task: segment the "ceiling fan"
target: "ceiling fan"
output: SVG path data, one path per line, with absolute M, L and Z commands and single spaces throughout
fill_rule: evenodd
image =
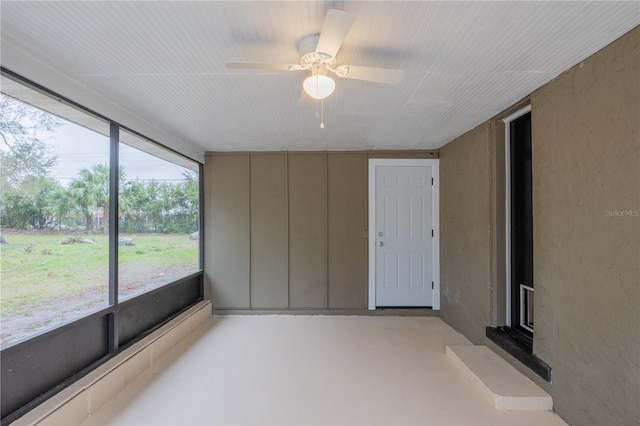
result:
M 312 98 L 321 100 L 332 94 L 335 88 L 335 83 L 332 78 L 326 75 L 330 72 L 341 78 L 361 80 L 387 84 L 397 84 L 404 78 L 404 71 L 401 70 L 337 64 L 337 54 L 355 19 L 353 15 L 334 9 L 329 9 L 320 34 L 309 35 L 302 38 L 298 44 L 298 49 L 300 56 L 300 64 L 284 64 L 241 62 L 225 62 L 226 68 L 266 70 L 310 71 L 311 75 L 303 81 L 303 92 L 298 104 L 305 104 L 305 92 Z

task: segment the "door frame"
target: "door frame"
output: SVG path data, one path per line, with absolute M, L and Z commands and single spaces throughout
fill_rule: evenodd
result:
M 432 310 L 440 310 L 440 266 L 439 261 L 440 257 L 439 232 L 439 159 L 369 159 L 368 170 L 368 245 L 368 310 L 376 310 L 376 248 L 375 244 L 376 204 L 376 167 L 381 166 L 404 167 L 427 166 L 432 168 L 433 183 L 432 188 L 432 200 L 433 252 L 433 277 Z

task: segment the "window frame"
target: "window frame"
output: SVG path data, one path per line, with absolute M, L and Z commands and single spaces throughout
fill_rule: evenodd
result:
M 517 331 L 517 327 L 512 327 L 512 321 L 513 313 L 511 307 L 512 300 L 511 263 L 511 151 L 511 137 L 510 132 L 511 122 L 532 111 L 531 105 L 529 104 L 498 120 L 504 125 L 504 141 L 498 142 L 497 151 L 500 152 L 500 146 L 504 146 L 504 184 L 500 184 L 499 193 L 504 187 L 504 217 L 498 215 L 496 226 L 503 229 L 505 234 L 497 237 L 505 243 L 504 250 L 497 255 L 505 262 L 497 270 L 497 275 L 504 278 L 499 287 L 496 301 L 500 301 L 497 307 L 498 317 L 494 319 L 496 326 L 487 325 L 486 330 L 486 337 L 547 382 L 551 382 L 552 376 L 552 368 L 543 360 L 537 357 L 533 352 L 533 342 L 531 338 Z M 501 140 L 497 136 L 496 141 Z M 505 311 L 500 310 L 504 307 Z
M 530 104 L 502 119 L 505 129 L 505 200 L 505 252 L 506 260 L 505 264 L 506 268 L 505 282 L 506 286 L 506 315 L 505 322 L 507 326 L 512 326 L 512 289 L 511 274 L 512 270 L 511 261 L 512 252 L 511 235 L 511 209 L 512 207 L 511 198 L 511 123 L 514 121 L 531 112 L 531 106 Z
M 1 66 L 0 75 L 110 124 L 110 183 L 109 274 L 109 307 L 57 326 L 49 330 L 34 334 L 9 345 L 0 351 L 1 386 L 0 425 L 9 424 L 24 414 L 108 360 L 124 349 L 147 335 L 204 298 L 204 280 L 203 276 L 204 256 L 204 184 L 203 163 L 193 159 L 50 90 Z M 118 179 L 120 130 L 124 130 L 197 164 L 199 189 L 199 238 L 198 271 L 121 302 L 118 299 L 118 222 L 119 184 Z

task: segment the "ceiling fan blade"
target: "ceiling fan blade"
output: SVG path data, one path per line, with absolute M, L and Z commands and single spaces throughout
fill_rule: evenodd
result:
M 320 35 L 316 49 L 316 53 L 329 58 L 334 58 L 337 54 L 344 40 L 355 20 L 354 16 L 345 12 L 334 9 L 330 9 L 327 13 Z
M 310 96 L 303 90 L 302 90 L 297 104 L 299 108 L 300 107 L 304 107 L 313 103 L 315 100 Z
M 225 66 L 228 68 L 237 69 L 244 69 L 267 70 L 282 70 L 286 71 L 291 70 L 295 70 L 300 67 L 299 65 L 287 64 L 260 63 L 243 62 L 225 62 Z
M 400 83 L 404 77 L 405 72 L 401 70 L 348 65 L 342 65 L 336 69 L 336 75 L 343 78 L 361 80 L 394 85 Z

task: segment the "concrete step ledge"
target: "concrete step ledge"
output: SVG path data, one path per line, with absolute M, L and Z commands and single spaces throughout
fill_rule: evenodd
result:
M 493 402 L 495 409 L 506 411 L 551 411 L 553 407 L 552 397 L 486 346 L 464 345 L 466 346 L 446 346 L 446 353 L 449 358 L 464 374 L 474 384 Z
M 147 336 L 141 339 L 60 392 L 33 409 L 14 422 L 9 426 L 38 425 L 69 425 L 80 424 L 99 410 L 102 406 L 117 395 L 129 383 L 158 360 L 171 348 L 212 316 L 211 300 L 205 300 L 198 303 Z

